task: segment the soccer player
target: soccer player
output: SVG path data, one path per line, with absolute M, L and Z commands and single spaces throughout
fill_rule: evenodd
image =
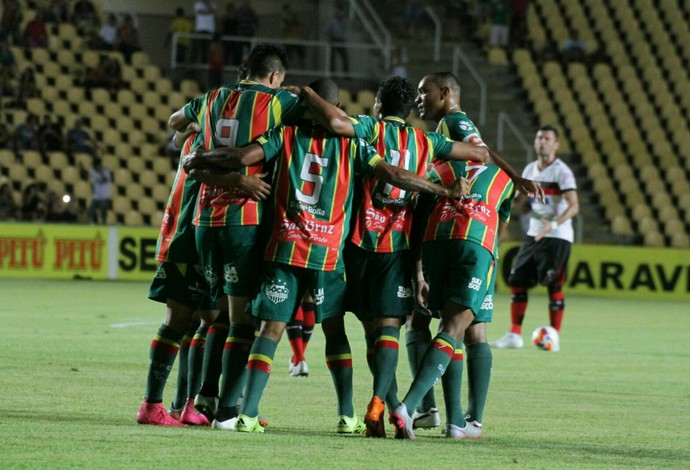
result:
M 488 149 L 494 162 L 508 173 L 516 186 L 526 193 L 535 194 L 537 198 L 543 197 L 543 190 L 534 182 L 519 176 L 505 163 L 501 157 L 487 147 L 475 125 L 461 109 L 461 89 L 457 79 L 453 74 L 446 72 L 436 72 L 423 77 L 418 86 L 417 105 L 421 118 L 437 122 L 437 131 L 456 141 L 461 141 Z M 487 396 L 492 366 L 492 354 L 486 338 L 486 323 L 491 322 L 493 311 L 493 289 L 490 288 L 480 313 L 466 331 L 464 340 L 467 357 L 469 404 L 466 418 L 471 425 L 480 429 L 483 417 L 483 411 Z M 429 328 L 430 316 L 416 313 L 408 321 L 407 341 L 408 355 L 414 376 L 417 364 L 431 339 Z M 450 384 L 460 384 L 464 357 L 460 343 L 457 353 L 444 377 L 444 397 L 446 402 L 447 414 L 455 414 L 454 408 L 459 405 L 459 390 L 453 385 L 453 391 Z M 434 403 L 433 390 L 431 388 L 422 401 L 421 410 L 414 410 L 415 428 L 434 427 L 440 425 L 440 417 Z
M 245 309 L 249 299 L 253 295 L 259 275 L 260 257 L 259 225 L 263 210 L 261 202 L 251 198 L 249 194 L 216 184 L 207 178 L 200 187 L 194 222 L 196 229 L 196 241 L 205 275 L 214 299 L 228 301 L 229 326 L 222 356 L 222 376 L 219 393 L 218 380 L 205 380 L 195 402 L 198 408 L 213 418 L 213 427 L 219 429 L 234 429 L 236 418 L 236 404 L 242 392 L 242 376 L 255 335 L 255 320 Z M 300 118 L 304 111 L 298 96 L 280 88 L 285 77 L 287 61 L 283 50 L 271 44 L 260 44 L 253 49 L 247 60 L 247 79 L 228 87 L 221 87 L 193 100 L 173 115 L 176 127 L 192 122 L 200 123 L 206 148 L 244 146 L 271 128 Z M 238 169 L 240 174 L 266 176 L 262 163 Z
M 252 164 L 264 160 L 276 162 L 273 198 L 273 230 L 265 251 L 265 264 L 260 292 L 253 303 L 253 314 L 262 320 L 260 334 L 253 344 L 248 365 L 249 374 L 245 397 L 235 429 L 242 432 L 264 432 L 258 421 L 258 406 L 269 377 L 273 355 L 287 323 L 293 316 L 305 289 L 309 289 L 314 297 L 317 323 L 341 316 L 342 299 L 345 291 L 345 274 L 342 257 L 342 246 L 349 229 L 350 209 L 354 191 L 355 173 L 374 175 L 383 181 L 410 190 L 459 197 L 463 192 L 462 182 L 456 182 L 449 188 L 431 183 L 406 170 L 388 164 L 363 140 L 346 138 L 333 135 L 311 122 L 304 122 L 297 126 L 284 126 L 268 132 L 255 143 L 243 148 L 226 148 L 205 152 L 197 151 L 186 167 L 189 171 L 199 164 L 211 162 L 219 166 L 221 154 L 227 156 L 225 167 L 231 168 Z M 346 401 L 337 390 L 340 417 L 338 433 L 362 433 L 366 428 L 354 414 L 351 397 Z M 319 93 L 332 103 L 337 103 L 338 89 L 332 80 L 322 79 L 313 84 Z M 315 93 L 309 87 L 305 87 L 304 94 Z
M 526 242 L 521 246 L 514 261 L 508 281 L 511 291 L 511 330 L 501 338 L 491 343 L 494 348 L 523 348 L 522 325 L 528 304 L 528 289 L 540 284 L 547 287 L 549 299 L 549 324 L 559 332 L 564 312 L 564 295 L 562 289 L 566 279 L 567 265 L 573 240 L 572 218 L 580 212 L 575 178 L 572 171 L 557 155 L 559 144 L 559 134 L 556 128 L 550 125 L 542 125 L 537 132 L 534 143 L 537 159 L 526 166 L 522 176 L 535 180 L 543 187 L 546 197 L 544 201 L 531 200 L 531 214 Z M 522 202 L 527 198 L 521 198 Z
M 430 179 L 442 183 L 464 175 L 470 182 L 470 198 L 459 201 L 436 197 L 423 232 L 423 242 L 417 264 L 417 300 L 432 312 L 440 311 L 439 330 L 424 354 L 412 384 L 401 404 L 391 413 L 390 420 L 396 429 L 396 438 L 414 439 L 414 422 L 407 410 L 412 410 L 438 379 L 446 374 L 449 366 L 463 351 L 457 347 L 463 340 L 466 330 L 479 316 L 490 290 L 495 268 L 499 221 L 508 223 L 514 192 L 514 185 L 508 174 L 496 166 L 478 163 L 442 162 L 436 160 Z M 457 383 L 448 383 L 444 379 L 444 395 L 449 406 L 446 436 L 456 439 L 480 436 L 481 428 L 468 425 L 459 405 L 461 373 L 453 375 Z
M 351 237 L 344 252 L 344 257 L 348 280 L 345 310 L 354 312 L 365 327 L 368 349 L 367 358 L 374 377 L 373 395 L 366 414 L 367 437 L 386 437 L 383 423 L 384 399 L 392 411 L 398 404 L 395 374 L 398 358 L 399 330 L 412 309 L 412 262 L 410 257 L 409 242 L 412 215 L 411 192 L 398 189 L 375 177 L 362 180 L 354 205 L 355 211 Z M 317 97 L 308 95 L 306 102 L 330 130 L 346 136 L 362 138 L 371 143 L 387 163 L 412 171 L 422 178 L 426 176 L 428 166 L 433 157 L 484 160 L 489 156 L 486 149 L 450 140 L 437 133 L 426 133 L 405 123 L 413 107 L 416 94 L 411 82 L 401 77 L 392 77 L 381 83 L 376 95 L 374 108 L 377 118 L 366 116 L 345 117 L 337 109 Z M 339 334 L 344 337 L 344 330 Z

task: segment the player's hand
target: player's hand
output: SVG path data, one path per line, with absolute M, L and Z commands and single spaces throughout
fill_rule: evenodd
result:
M 281 88 L 289 92 L 299 96 L 302 90 L 302 88 L 298 86 L 291 85 L 288 85 L 286 86 L 281 87 Z
M 460 177 L 454 181 L 452 185 L 448 187 L 450 193 L 449 197 L 456 198 L 462 198 L 468 195 L 469 191 L 470 184 L 468 180 L 464 177 Z
M 545 194 L 543 189 L 537 182 L 521 177 L 515 182 L 517 187 L 518 191 L 531 195 L 533 195 L 538 202 L 543 203 L 545 200 Z
M 258 201 L 267 199 L 271 193 L 271 186 L 263 180 L 269 173 L 260 173 L 253 175 L 243 175 L 243 177 L 238 185 L 238 189 L 248 194 L 254 200 Z
M 414 307 L 414 310 L 426 316 L 431 316 L 431 311 L 426 308 L 427 303 L 427 299 L 429 292 L 429 284 L 425 280 L 421 279 L 414 282 L 415 298 L 416 303 Z
M 201 167 L 205 161 L 204 154 L 204 149 L 199 149 L 195 150 L 189 154 L 183 157 L 182 162 L 183 169 L 188 173 L 193 169 Z
M 195 122 L 192 122 L 187 125 L 185 132 L 190 134 L 195 132 L 197 133 L 201 132 L 201 128 L 199 124 Z
M 552 231 L 552 227 L 550 222 L 546 221 L 543 225 L 542 227 L 535 237 L 535 241 L 539 241 L 545 237 L 546 235 Z

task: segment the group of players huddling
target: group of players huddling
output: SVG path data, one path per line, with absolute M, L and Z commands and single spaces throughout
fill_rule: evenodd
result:
M 319 79 L 302 88 L 282 86 L 286 70 L 285 54 L 277 45 L 261 44 L 252 49 L 237 83 L 210 90 L 174 113 L 169 121 L 183 155 L 164 216 L 157 248 L 158 269 L 150 287 L 149 298 L 166 304 L 166 317 L 151 345 L 146 395 L 137 415 L 138 423 L 171 426 L 200 425 L 242 432 L 264 432 L 267 422 L 259 413 L 259 404 L 270 374 L 277 344 L 304 301 L 324 330 L 326 362 L 334 383 L 338 406 L 337 432 L 385 438 L 384 414 L 387 406 L 395 437 L 414 439 L 414 428 L 440 426 L 440 419 L 433 395 L 433 384 L 441 377 L 446 414 L 445 436 L 456 439 L 479 437 L 493 360 L 484 327 L 492 318 L 499 226 L 507 223 L 516 189 L 543 201 L 544 194 L 539 184 L 521 177 L 485 144 L 476 128 L 460 107 L 460 86 L 450 72 L 425 75 L 416 90 L 405 78 L 391 77 L 380 84 L 374 105 L 375 116 L 347 116 L 338 106 L 338 86 L 330 79 Z M 373 393 L 363 421 L 353 410 L 352 356 L 344 324 L 345 311 L 354 313 L 364 326 L 368 365 L 373 377 Z M 401 327 L 405 324 L 408 356 L 415 380 L 400 401 L 395 377 Z M 178 352 L 182 350 L 177 394 L 170 412 L 163 406 L 163 390 Z M 415 103 L 422 118 L 438 122 L 438 132 L 424 132 L 405 123 Z M 460 399 L 464 342 L 468 368 L 468 408 L 463 410 Z M 433 315 L 440 318 L 439 332 L 433 336 L 428 328 Z M 307 375 L 298 367 L 303 357 L 289 364 L 293 375 Z

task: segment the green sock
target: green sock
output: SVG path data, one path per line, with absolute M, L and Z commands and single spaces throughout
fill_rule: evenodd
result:
M 202 373 L 202 386 L 200 392 L 203 396 L 210 397 L 214 397 L 218 396 L 218 384 L 222 369 L 222 356 L 225 342 L 227 337 L 229 325 L 229 317 L 228 311 L 221 311 L 216 319 L 209 328 L 207 333 L 204 354 Z
M 407 394 L 403 401 L 408 410 L 412 411 L 427 392 L 445 371 L 454 353 L 455 347 L 455 341 L 452 336 L 444 332 L 440 332 L 435 337 L 428 348 L 422 359 L 421 365 Z
M 375 356 L 374 395 L 383 398 L 387 398 L 390 387 L 394 379 L 398 361 L 399 338 L 400 332 L 397 327 L 389 326 L 384 326 L 379 331 L 379 335 L 376 341 Z
M 468 401 L 469 407 L 466 413 L 471 419 L 481 423 L 483 418 L 483 413 L 488 393 L 492 366 L 492 354 L 491 349 L 488 343 L 476 343 L 466 347 L 467 356 L 468 378 Z
M 442 383 L 447 423 L 456 425 L 460 427 L 464 427 L 465 423 L 461 400 L 461 390 L 463 370 L 463 354 L 462 343 L 457 345 L 452 358 L 445 372 L 442 377 Z
M 156 337 L 152 340 L 149 353 L 150 363 L 147 377 L 146 400 L 151 403 L 158 403 L 162 402 L 163 396 L 163 391 L 168 377 L 171 371 L 178 352 L 183 335 L 174 331 L 165 325 L 163 323 L 158 330 Z
M 378 337 L 380 330 L 376 330 L 376 331 L 369 335 L 365 335 L 366 348 L 366 359 L 368 367 L 373 379 L 376 375 L 375 368 L 375 353 L 376 341 Z
M 413 379 L 416 375 L 421 365 L 421 361 L 432 339 L 430 331 L 427 329 L 422 330 L 411 330 L 406 333 L 406 344 L 408 357 L 408 361 Z M 424 396 L 421 402 L 420 411 L 425 411 L 436 406 L 434 391 L 432 386 Z M 412 413 L 414 410 L 410 410 Z
M 196 331 L 191 342 L 189 351 L 188 364 L 187 397 L 192 398 L 196 396 L 201 386 L 201 381 L 205 343 L 208 327 L 207 325 L 202 325 Z
M 230 326 L 223 353 L 222 364 L 223 371 L 221 379 L 220 396 L 219 406 L 234 407 L 242 391 L 242 387 L 243 383 L 241 377 L 246 366 L 251 348 L 255 338 L 255 327 L 252 325 L 246 325 L 241 324 Z
M 172 402 L 172 408 L 177 409 L 181 409 L 185 404 L 187 396 L 188 380 L 188 359 L 190 350 L 190 346 L 192 338 L 188 333 L 182 338 L 179 351 L 178 352 L 178 368 L 176 392 L 175 396 Z
M 329 368 L 335 388 L 338 404 L 338 414 L 350 417 L 354 417 L 352 358 L 351 351 L 347 336 L 343 334 L 326 336 L 326 345 L 325 350 L 327 367 Z
M 258 416 L 259 412 L 258 407 L 269 378 L 273 359 L 278 344 L 268 338 L 259 336 L 255 340 L 252 346 L 247 363 L 248 375 L 244 398 L 240 413 L 252 417 Z

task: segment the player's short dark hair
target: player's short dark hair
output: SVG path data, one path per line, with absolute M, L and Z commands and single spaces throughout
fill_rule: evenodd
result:
M 277 45 L 264 43 L 254 47 L 246 60 L 248 77 L 264 78 L 274 72 L 286 72 L 288 61 L 285 51 Z
M 553 132 L 556 140 L 557 142 L 559 139 L 559 132 L 556 127 L 550 124 L 543 124 L 545 125 L 541 125 L 538 129 L 538 131 L 549 131 Z
M 405 118 L 409 115 L 412 110 L 416 96 L 416 91 L 410 81 L 402 77 L 397 76 L 393 76 L 381 82 L 377 93 L 377 97 L 381 103 L 381 106 L 385 114 Z
M 335 105 L 339 102 L 339 88 L 337 84 L 332 79 L 326 78 L 320 78 L 309 83 L 309 87 L 313 89 L 315 93 L 328 102 Z
M 456 75 L 450 72 L 435 72 L 428 75 L 431 79 L 438 87 L 448 87 L 453 93 L 460 94 L 461 90 L 460 84 L 458 79 Z

